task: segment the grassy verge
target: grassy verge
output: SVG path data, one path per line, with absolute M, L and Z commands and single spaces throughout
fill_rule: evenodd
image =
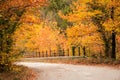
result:
M 36 73 L 34 71 L 26 67 L 22 66 L 18 66 L 14 65 L 13 68 L 14 69 L 8 72 L 4 72 L 0 73 L 0 80 L 35 80 L 36 75 L 35 77 Z
M 107 59 L 101 58 L 102 59 L 98 58 L 83 58 L 79 57 L 81 58 L 77 57 L 75 58 L 50 58 L 46 59 L 48 58 L 43 59 L 37 58 L 38 59 L 34 58 L 30 58 L 26 59 L 28 58 L 21 60 L 23 61 L 27 61 L 28 63 L 28 61 L 32 62 L 30 61 L 34 62 L 32 61 L 37 62 L 42 62 L 55 63 L 62 63 L 69 64 L 82 65 L 80 64 L 85 65 L 89 65 L 102 66 L 106 66 L 118 68 L 120 69 L 120 60 Z

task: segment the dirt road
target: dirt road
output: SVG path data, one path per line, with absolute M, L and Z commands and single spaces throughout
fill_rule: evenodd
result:
M 27 67 L 35 69 L 38 73 L 38 76 L 36 80 L 120 80 L 120 69 L 115 69 L 107 67 L 100 67 L 92 66 L 78 65 L 62 64 L 45 63 L 38 62 L 20 62 L 16 64 L 27 66 Z

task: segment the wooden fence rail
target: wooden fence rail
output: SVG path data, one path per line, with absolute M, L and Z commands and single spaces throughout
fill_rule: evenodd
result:
M 74 49 L 75 48 L 71 49 L 71 52 L 70 49 L 54 50 L 47 50 L 41 51 L 37 52 L 39 51 L 33 52 L 28 52 L 23 54 L 25 58 L 26 57 L 50 57 L 61 56 L 76 56 L 75 53 L 76 54 L 76 52 Z M 78 54 L 79 53 L 77 56 L 79 56 L 80 56 L 80 53 L 80 51 L 77 52 Z

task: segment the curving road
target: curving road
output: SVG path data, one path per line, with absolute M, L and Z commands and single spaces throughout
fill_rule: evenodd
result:
M 115 69 L 107 67 L 100 67 L 92 66 L 78 65 L 62 64 L 45 63 L 37 62 L 19 62 L 16 64 L 21 65 L 23 65 L 28 67 L 31 68 L 32 68 L 38 72 L 38 73 L 37 77 L 38 76 L 36 80 L 120 80 L 120 69 Z

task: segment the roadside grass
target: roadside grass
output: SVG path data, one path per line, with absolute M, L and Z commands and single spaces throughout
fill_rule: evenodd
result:
M 14 65 L 13 68 L 14 69 L 8 72 L 4 72 L 0 73 L 0 80 L 35 80 L 36 74 L 34 71 L 26 67 L 22 66 Z
M 39 58 L 24 58 L 20 61 L 25 61 L 30 62 L 28 61 L 33 62 L 40 62 L 55 63 L 63 63 L 67 64 L 82 65 L 87 65 L 102 66 L 107 66 L 111 67 L 118 68 L 120 69 L 120 60 L 114 60 L 109 58 L 105 59 L 107 58 L 99 58 L 85 57 L 75 57 L 71 58 L 47 58 L 43 59 Z

